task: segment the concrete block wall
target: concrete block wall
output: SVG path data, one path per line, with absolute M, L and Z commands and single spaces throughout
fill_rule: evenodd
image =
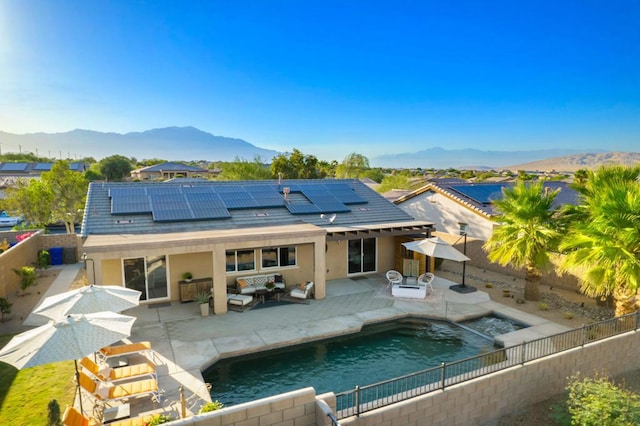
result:
M 18 269 L 24 266 L 30 266 L 36 263 L 38 250 L 38 239 L 43 231 L 39 229 L 35 234 L 4 252 L 0 254 L 0 297 L 6 297 L 10 294 L 14 294 L 18 291 L 20 280 L 13 270 Z M 0 242 L 5 239 L 9 242 L 14 242 L 16 235 L 25 233 L 25 231 L 9 231 L 0 233 Z
M 486 423 L 518 409 L 544 400 L 550 396 L 563 392 L 567 384 L 567 378 L 578 372 L 583 376 L 593 376 L 596 371 L 601 375 L 614 376 L 637 368 L 637 361 L 640 357 L 640 331 L 635 331 L 604 340 L 515 367 L 422 396 L 340 421 L 342 426 L 405 425 L 476 425 Z
M 75 248 L 76 252 L 76 259 L 80 262 L 81 256 L 80 249 L 82 245 L 81 238 L 76 234 L 46 234 L 42 233 L 38 239 L 38 250 L 48 250 L 53 247 Z
M 170 423 L 171 425 L 194 426 L 262 426 L 266 425 L 273 426 L 316 426 L 316 399 L 315 390 L 311 387 L 294 391 L 225 408 L 212 412 L 198 415 Z

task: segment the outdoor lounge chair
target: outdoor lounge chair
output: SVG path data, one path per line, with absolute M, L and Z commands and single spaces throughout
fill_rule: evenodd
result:
M 145 379 L 119 384 L 115 384 L 93 379 L 81 371 L 79 374 L 79 383 L 82 389 L 83 389 L 97 400 L 104 402 L 111 402 L 140 397 L 145 396 L 150 396 L 158 401 L 160 398 L 160 393 L 158 387 L 158 383 L 156 379 Z
M 112 368 L 105 364 L 99 365 L 92 361 L 89 357 L 85 357 L 80 361 L 80 365 L 93 376 L 98 379 L 104 381 L 110 381 L 115 382 L 130 379 L 140 379 L 145 377 L 155 379 L 157 379 L 155 365 L 150 362 L 130 365 L 116 368 Z
M 304 288 L 297 287 L 291 290 L 289 295 L 292 301 L 296 301 L 296 299 L 303 301 L 307 300 L 312 291 L 315 282 L 307 282 L 304 284 Z
M 395 284 L 402 284 L 404 276 L 399 272 L 395 270 L 390 270 L 386 272 L 386 277 L 388 281 L 388 287 L 392 286 Z
M 247 309 L 253 306 L 253 302 L 254 300 L 252 295 L 234 294 L 227 294 L 227 298 L 228 308 L 233 311 L 242 312 Z
M 90 419 L 86 417 L 73 407 L 67 406 L 63 415 L 62 422 L 63 426 L 89 426 L 90 422 Z
M 155 360 L 155 355 L 150 343 L 151 342 L 146 341 L 134 343 L 104 347 L 97 352 L 97 357 L 102 361 L 106 361 L 110 358 L 132 355 L 144 355 L 151 361 Z

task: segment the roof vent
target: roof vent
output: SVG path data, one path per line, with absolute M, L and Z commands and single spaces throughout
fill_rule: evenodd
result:
M 132 224 L 133 222 L 133 220 L 129 220 L 131 219 L 127 220 L 116 220 L 115 223 L 118 224 Z

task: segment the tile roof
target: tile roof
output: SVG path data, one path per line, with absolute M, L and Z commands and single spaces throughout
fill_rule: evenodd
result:
M 145 173 L 154 172 L 177 172 L 181 171 L 198 172 L 208 172 L 208 170 L 200 167 L 174 162 L 166 162 L 164 163 L 158 164 L 142 168 L 136 171 Z
M 321 180 L 288 180 L 278 186 L 278 180 L 256 181 L 221 181 L 202 183 L 117 183 L 90 183 L 81 232 L 81 236 L 96 235 L 163 233 L 245 228 L 264 226 L 308 223 L 326 228 L 381 223 L 399 223 L 413 221 L 412 217 L 358 180 L 325 179 Z M 245 203 L 247 198 L 258 200 L 257 207 L 229 208 L 226 216 L 221 214 L 217 219 L 205 218 L 201 220 L 174 220 L 169 216 L 156 215 L 156 221 L 148 206 L 153 206 L 154 194 L 160 192 L 162 205 L 178 209 L 185 208 L 186 203 L 183 193 L 189 192 L 201 194 L 206 192 L 210 196 L 210 192 L 231 194 L 231 199 Z M 352 200 L 337 203 L 326 198 L 335 190 Z M 275 193 L 279 196 L 261 205 L 260 195 Z M 112 214 L 112 200 L 110 194 L 122 197 L 114 207 L 122 214 Z M 321 211 L 314 208 L 328 201 L 325 217 L 321 217 Z M 283 195 L 283 188 L 290 188 L 287 205 L 279 197 Z M 218 211 L 229 204 L 220 207 L 219 203 L 203 210 L 205 214 L 211 209 Z M 329 222 L 330 212 L 333 207 L 337 211 L 335 221 Z M 252 196 L 234 199 L 233 195 L 247 194 L 247 190 Z M 295 214 L 296 210 L 290 207 L 302 208 L 302 214 Z M 137 208 L 141 213 L 129 213 Z
M 432 182 L 394 201 L 395 204 L 401 204 L 416 196 L 428 191 L 436 191 L 451 198 L 468 207 L 468 208 L 488 217 L 496 215 L 496 210 L 492 200 L 499 199 L 502 197 L 502 188 L 513 186 L 514 182 L 469 183 L 466 181 L 456 179 L 452 180 L 441 180 L 437 182 Z M 542 186 L 552 191 L 560 188 L 560 190 L 554 201 L 554 208 L 567 204 L 577 205 L 579 201 L 579 193 L 570 187 L 568 183 L 556 181 L 544 181 Z

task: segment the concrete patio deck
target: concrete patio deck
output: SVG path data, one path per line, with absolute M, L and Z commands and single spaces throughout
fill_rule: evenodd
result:
M 169 413 L 176 417 L 180 416 L 180 387 L 184 389 L 188 415 L 196 413 L 203 403 L 210 400 L 209 391 L 200 372 L 219 359 L 297 344 L 358 331 L 366 324 L 411 316 L 459 321 L 495 313 L 529 324 L 528 328 L 500 336 L 495 339 L 506 346 L 568 330 L 566 327 L 494 302 L 483 291 L 461 294 L 448 289 L 455 283 L 436 276 L 433 282 L 434 292 L 425 299 L 394 299 L 383 275 L 373 274 L 364 277 L 346 278 L 327 282 L 326 298 L 322 300 L 311 300 L 309 305 L 294 304 L 202 317 L 197 304 L 176 302 L 160 304 L 142 305 L 122 313 L 138 317 L 129 341 L 150 341 L 157 355 L 157 367 L 159 384 L 164 393 L 161 402 L 154 402 L 145 397 L 131 401 L 131 416 L 159 412 Z M 64 283 L 72 273 L 61 274 L 48 293 L 66 291 L 71 281 Z M 91 401 L 83 399 L 85 408 L 91 407 Z

